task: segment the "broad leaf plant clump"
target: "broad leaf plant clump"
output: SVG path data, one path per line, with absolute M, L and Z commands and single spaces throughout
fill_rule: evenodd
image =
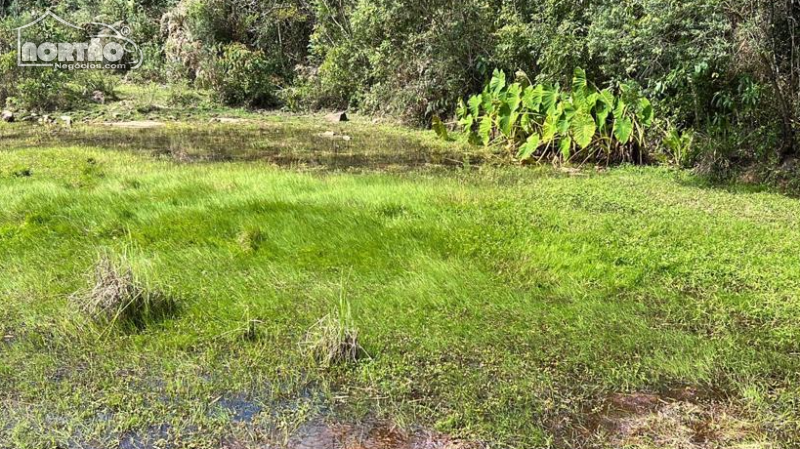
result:
M 504 146 L 521 161 L 546 160 L 557 162 L 642 162 L 647 129 L 653 124 L 654 112 L 651 102 L 623 84 L 619 89 L 599 89 L 588 81 L 584 70 L 576 68 L 570 92 L 557 85 L 538 84 L 534 86 L 525 81 L 509 83 L 504 72 L 495 70 L 491 79 L 482 92 L 469 98 L 467 102 L 461 101 L 457 109 L 458 124 L 468 135 L 471 143 Z

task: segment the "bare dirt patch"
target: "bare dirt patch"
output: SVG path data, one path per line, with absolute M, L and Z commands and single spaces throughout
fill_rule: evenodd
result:
M 245 124 L 253 122 L 247 119 L 227 117 L 216 117 L 218 118 L 213 118 L 208 122 L 212 123 L 233 124 Z
M 134 121 L 112 122 L 106 122 L 101 125 L 119 128 L 130 129 L 148 129 L 161 128 L 165 126 L 165 123 L 157 121 L 146 120 L 144 121 Z

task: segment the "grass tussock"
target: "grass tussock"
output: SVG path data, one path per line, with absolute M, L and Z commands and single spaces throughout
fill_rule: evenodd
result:
M 368 354 L 359 343 L 359 333 L 354 321 L 350 304 L 340 297 L 339 307 L 335 310 L 321 319 L 308 331 L 303 345 L 310 358 L 321 367 L 328 367 L 356 362 Z
M 265 238 L 261 230 L 257 228 L 248 228 L 241 231 L 237 237 L 237 242 L 243 251 L 248 253 L 258 251 L 260 248 Z
M 137 278 L 131 266 L 124 257 L 115 258 L 104 253 L 99 259 L 94 268 L 93 275 L 93 285 L 88 291 L 79 293 L 73 296 L 79 303 L 81 311 L 95 322 L 105 324 L 118 324 L 132 326 L 138 328 L 144 327 L 150 322 L 166 318 L 175 312 L 176 305 L 174 301 L 158 290 L 147 286 Z

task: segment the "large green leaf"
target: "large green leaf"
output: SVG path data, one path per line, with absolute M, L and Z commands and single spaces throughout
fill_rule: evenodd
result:
M 625 102 L 622 98 L 619 98 L 616 103 L 616 104 L 614 108 L 614 116 L 615 120 L 619 120 L 623 118 L 627 109 L 627 106 Z
M 570 137 L 566 136 L 559 141 L 559 151 L 564 159 L 565 160 L 569 160 L 571 156 L 571 149 L 572 143 Z
M 542 103 L 542 99 L 544 91 L 544 87 L 540 84 L 535 87 L 529 86 L 525 89 L 523 97 L 523 104 L 525 108 L 532 112 L 539 112 Z
M 605 89 L 599 92 L 598 101 L 603 103 L 608 106 L 609 109 L 613 109 L 615 105 L 615 97 L 612 91 L 608 89 Z
M 588 87 L 588 83 L 587 76 L 585 70 L 579 68 L 575 68 L 574 71 L 572 86 L 573 92 L 582 91 Z
M 628 117 L 624 117 L 615 119 L 614 128 L 614 135 L 621 144 L 626 144 L 630 141 L 633 130 L 633 124 L 632 120 Z
M 505 100 L 509 107 L 512 113 L 517 112 L 522 101 L 522 88 L 519 83 L 515 83 L 510 85 L 507 91 Z
M 459 120 L 459 125 L 466 131 L 470 131 L 472 128 L 475 122 L 475 117 L 471 114 L 467 114 L 467 115 Z
M 516 113 L 511 111 L 511 107 L 507 104 L 503 104 L 499 110 L 498 119 L 498 126 L 503 135 L 507 137 L 510 137 L 512 133 L 516 118 Z
M 537 133 L 533 133 L 527 140 L 520 148 L 517 157 L 522 161 L 528 160 L 533 155 L 540 145 L 540 137 Z
M 471 97 L 468 101 L 469 109 L 471 114 L 475 117 L 480 116 L 481 105 L 483 101 L 482 96 L 476 95 Z
M 484 92 L 481 96 L 481 106 L 483 110 L 486 114 L 490 114 L 494 112 L 494 103 L 495 97 L 489 92 Z
M 491 140 L 491 136 L 493 128 L 493 121 L 490 115 L 484 115 L 481 119 L 479 126 L 478 135 L 482 142 L 484 146 L 488 146 Z
M 559 90 L 556 86 L 556 88 L 544 88 L 542 96 L 542 106 L 544 111 L 548 114 L 555 108 L 558 102 L 559 96 Z
M 506 76 L 504 72 L 497 69 L 495 69 L 491 80 L 489 86 L 490 91 L 497 96 L 506 86 Z
M 562 102 L 560 105 L 563 112 L 567 119 L 571 119 L 578 111 L 578 110 L 572 103 L 566 102 Z
M 572 117 L 575 115 L 575 110 L 570 103 L 564 102 L 560 102 L 553 113 L 558 115 L 557 126 L 558 132 L 562 135 L 568 134 L 569 129 Z
M 527 134 L 531 133 L 533 124 L 530 113 L 523 113 L 520 117 L 520 128 Z
M 457 106 L 456 113 L 457 118 L 461 119 L 465 118 L 468 114 L 469 112 L 467 107 L 463 100 L 464 99 L 460 99 Z
M 598 100 L 595 105 L 595 110 L 596 122 L 599 130 L 603 131 L 606 127 L 608 118 L 615 105 L 615 98 L 613 94 L 610 90 L 602 90 L 598 96 Z
M 595 107 L 599 100 L 599 93 L 594 92 L 585 96 L 584 101 L 580 104 L 578 109 L 580 109 L 586 112 L 590 111 Z
M 567 135 L 571 126 L 572 118 L 567 116 L 567 115 L 562 113 L 559 117 L 557 121 L 557 130 L 560 135 Z
M 573 117 L 571 125 L 571 130 L 575 143 L 582 149 L 584 149 L 592 143 L 597 129 L 594 118 L 589 114 L 585 112 L 580 112 Z
M 637 109 L 637 115 L 641 122 L 644 126 L 649 127 L 653 121 L 654 115 L 654 110 L 650 101 L 646 98 L 640 98 Z
M 575 68 L 572 83 L 572 92 L 574 99 L 578 100 L 578 102 L 582 102 L 586 96 L 588 92 L 588 82 L 587 78 L 586 73 L 583 69 L 579 68 Z
M 546 119 L 542 128 L 542 143 L 548 144 L 553 141 L 558 131 L 558 116 L 550 115 Z

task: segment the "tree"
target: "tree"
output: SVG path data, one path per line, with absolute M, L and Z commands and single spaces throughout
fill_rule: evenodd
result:
M 781 161 L 797 156 L 798 145 L 796 141 L 796 129 L 800 107 L 800 57 L 797 38 L 800 33 L 800 0 L 749 0 L 745 2 L 730 2 L 728 7 L 738 23 L 735 42 L 739 49 L 739 63 L 745 66 L 764 83 L 772 88 L 770 103 L 780 122 L 781 144 L 777 151 L 777 155 Z

